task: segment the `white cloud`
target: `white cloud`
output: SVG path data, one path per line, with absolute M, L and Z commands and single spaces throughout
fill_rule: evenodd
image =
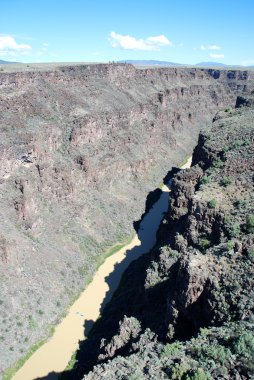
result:
M 147 42 L 151 42 L 153 44 L 159 44 L 157 45 L 162 46 L 171 45 L 172 47 L 172 42 L 168 40 L 168 38 L 164 35 L 158 35 L 160 36 L 149 37 L 147 38 Z
M 202 50 L 221 50 L 221 47 L 217 45 L 213 44 L 214 45 L 203 45 L 199 48 Z
M 9 36 L 0 36 L 0 56 L 11 56 L 24 55 L 29 54 L 31 49 L 32 49 L 30 45 L 24 44 L 18 44 L 13 37 Z
M 211 58 L 224 58 L 224 54 L 220 54 L 212 53 L 210 55 Z
M 110 34 L 109 40 L 111 44 L 112 47 L 120 47 L 127 50 L 145 50 L 149 51 L 154 50 L 158 50 L 161 48 L 159 47 L 168 46 L 173 46 L 172 42 L 164 35 L 154 36 L 149 37 L 145 39 L 138 39 L 134 37 L 127 35 L 116 34 L 113 30 Z

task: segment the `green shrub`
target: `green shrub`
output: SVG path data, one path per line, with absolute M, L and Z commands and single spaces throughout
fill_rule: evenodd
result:
M 220 184 L 225 187 L 226 187 L 231 184 L 232 184 L 232 177 L 228 176 L 226 177 L 225 177 L 221 180 Z
M 180 342 L 176 341 L 176 342 L 169 344 L 171 343 L 166 344 L 164 347 L 162 354 L 162 356 L 166 356 L 168 357 L 174 355 L 179 352 L 182 348 L 182 344 Z
M 243 140 L 237 140 L 233 143 L 232 148 L 235 149 L 233 148 L 238 148 L 244 146 L 249 146 L 251 144 L 251 140 L 247 139 Z
M 252 142 L 250 141 L 252 140 L 246 139 L 243 141 L 243 146 L 247 146 L 251 145 Z
M 212 200 L 208 201 L 208 207 L 214 209 L 215 208 L 217 203 L 215 199 L 210 199 Z
M 242 146 L 243 145 L 243 141 L 241 140 L 237 140 L 233 143 L 232 147 L 234 148 L 238 148 Z
M 202 368 L 198 368 L 198 369 L 194 371 L 186 376 L 186 380 L 212 380 L 212 379 L 211 375 L 207 372 L 205 372 Z
M 66 368 L 65 367 L 66 372 L 68 369 L 68 371 L 73 369 L 75 364 L 76 364 L 77 356 L 77 351 L 73 353 L 69 362 Z
M 247 255 L 249 260 L 254 263 L 254 248 L 249 248 L 247 251 Z
M 189 365 L 182 363 L 184 364 L 180 364 L 178 363 L 172 368 L 171 379 L 174 380 L 181 380 L 186 373 L 190 368 Z
M 218 168 L 222 168 L 224 166 L 224 162 L 220 159 L 216 159 L 213 163 L 213 167 Z
M 218 379 L 219 378 L 228 378 L 228 371 L 227 367 L 223 366 L 221 366 L 217 369 L 216 373 L 217 372 Z
M 254 233 L 254 214 L 249 214 L 251 215 L 247 215 L 246 220 L 246 229 L 247 233 Z
M 228 234 L 230 238 L 235 238 L 239 236 L 241 232 L 241 229 L 239 224 L 235 223 L 234 224 L 230 224 L 226 226 Z
M 227 246 L 228 250 L 232 250 L 235 246 L 235 244 L 234 240 L 230 240 L 227 242 Z
M 237 337 L 233 343 L 233 351 L 239 356 L 245 358 L 250 358 L 250 359 L 254 357 L 254 336 L 249 332 L 244 332 L 241 336 Z
M 36 330 L 38 326 L 38 324 L 36 320 L 32 318 L 29 318 L 29 321 L 28 326 L 30 330 Z
M 205 238 L 201 239 L 200 239 L 199 243 L 202 249 L 206 249 L 210 247 L 211 245 L 211 241 Z
M 239 209 L 240 208 L 245 206 L 247 202 L 246 200 L 240 199 L 236 199 L 233 204 L 233 205 Z
M 199 359 L 200 359 L 205 362 L 206 361 L 211 359 L 213 360 L 217 363 L 224 365 L 225 361 L 226 363 L 230 357 L 231 353 L 231 351 L 227 348 L 219 344 L 210 344 L 212 345 L 208 345 L 201 347 L 203 348 L 199 348 L 198 355 Z
M 204 175 L 200 180 L 200 185 L 204 185 L 210 182 L 210 176 Z

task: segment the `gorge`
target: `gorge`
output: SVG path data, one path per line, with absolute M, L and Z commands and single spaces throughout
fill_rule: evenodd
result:
M 102 64 L 98 65 L 76 65 L 25 71 L 12 69 L 0 73 L 0 109 L 1 157 L 0 164 L 1 220 L 0 245 L 1 317 L 0 321 L 1 337 L 0 366 L 2 376 L 6 369 L 26 353 L 34 343 L 47 336 L 49 325 L 56 324 L 66 308 L 89 282 L 105 254 L 113 252 L 115 244 L 124 244 L 133 233 L 133 222 L 138 220 L 144 210 L 146 195 L 160 183 L 172 166 L 177 166 L 194 149 L 200 129 L 209 125 L 217 110 L 235 107 L 237 96 L 252 94 L 254 87 L 254 72 L 242 70 L 223 70 L 188 68 L 159 68 L 139 69 L 127 64 Z

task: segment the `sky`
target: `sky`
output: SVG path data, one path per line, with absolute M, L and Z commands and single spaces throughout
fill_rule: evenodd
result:
M 0 60 L 24 62 L 103 62 L 123 60 L 160 60 L 186 64 L 195 64 L 199 62 L 221 62 L 227 64 L 246 65 L 254 65 L 254 0 L 153 0 L 28 0 L 1 0 L 0 7 Z

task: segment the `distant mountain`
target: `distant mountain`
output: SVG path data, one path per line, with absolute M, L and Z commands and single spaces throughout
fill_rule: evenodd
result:
M 222 63 L 216 62 L 201 62 L 199 63 L 198 63 L 194 66 L 206 66 L 204 67 L 208 66 L 223 67 L 228 65 Z
M 14 62 L 2 60 L 0 60 L 0 64 L 15 64 L 16 63 L 17 64 L 19 62 Z
M 150 60 L 122 60 L 117 62 L 123 63 L 127 63 L 132 64 L 138 66 L 170 66 L 174 67 L 179 66 L 192 66 L 188 64 L 181 64 L 173 62 L 166 61 Z M 193 66 L 210 67 L 226 67 L 227 65 L 222 63 L 216 62 L 201 62 L 196 64 Z
M 182 66 L 181 64 L 172 62 L 165 61 L 151 60 L 122 60 L 117 62 L 123 63 L 127 63 L 135 65 L 144 66 Z

